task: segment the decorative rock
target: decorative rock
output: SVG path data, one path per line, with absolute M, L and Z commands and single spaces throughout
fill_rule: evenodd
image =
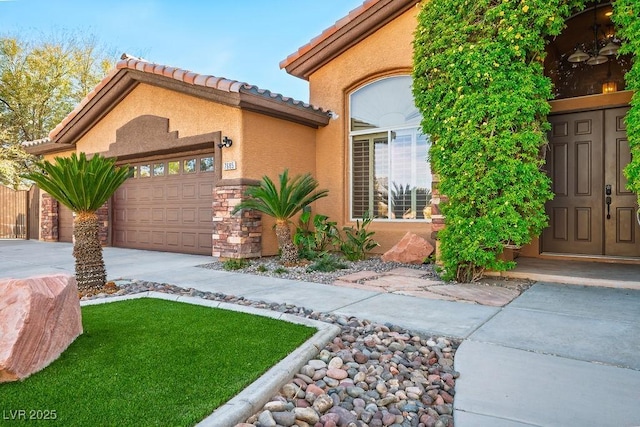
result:
M 425 239 L 411 232 L 407 232 L 403 238 L 397 244 L 384 254 L 382 255 L 381 260 L 388 262 L 392 261 L 410 264 L 421 264 L 434 252 L 434 247 Z
M 333 407 L 333 401 L 331 397 L 326 394 L 321 394 L 323 395 L 318 396 L 311 407 L 319 413 L 322 414 L 326 412 Z
M 342 368 L 343 364 L 344 364 L 343 360 L 339 357 L 333 357 L 328 364 L 328 368 L 331 369 L 338 369 Z
M 348 373 L 344 370 L 335 368 L 331 368 L 327 370 L 327 377 L 332 378 L 337 380 L 341 380 L 346 378 L 348 377 Z
M 264 405 L 263 409 L 271 412 L 281 412 L 287 410 L 287 402 L 279 401 L 270 401 L 272 402 L 268 402 Z
M 329 413 L 337 414 L 339 416 L 339 420 L 337 424 L 341 426 L 345 426 L 351 423 L 355 423 L 357 420 L 356 416 L 346 409 L 342 407 L 338 406 L 333 406 L 329 411 Z
M 295 413 L 290 412 L 273 412 L 271 415 L 276 424 L 285 427 L 289 427 L 294 425 L 296 421 Z
M 59 357 L 64 350 L 82 333 L 81 316 L 76 279 L 69 275 L 60 274 L 56 275 L 35 277 L 24 279 L 4 279 L 0 281 L 0 383 L 22 379 L 44 368 Z
M 316 385 L 314 384 L 309 384 L 306 389 L 307 393 L 311 393 L 315 395 L 315 396 L 319 396 L 323 394 L 324 394 L 324 390 Z
M 316 359 L 312 359 L 306 364 L 315 370 L 317 370 L 322 369 L 327 367 L 327 363 L 322 360 Z
M 296 420 L 300 420 L 312 425 L 316 424 L 320 418 L 318 414 L 314 409 L 310 408 L 295 408 L 293 413 L 294 413 Z
M 262 427 L 275 427 L 277 424 L 273 417 L 271 412 L 267 411 L 263 411 L 258 418 L 258 421 Z

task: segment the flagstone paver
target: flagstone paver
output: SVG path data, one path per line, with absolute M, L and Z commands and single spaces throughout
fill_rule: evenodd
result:
M 521 293 L 518 282 L 497 284 L 486 283 L 464 284 L 457 283 L 449 284 L 428 276 L 423 270 L 403 267 L 399 267 L 384 273 L 379 273 L 371 271 L 362 271 L 342 276 L 332 285 L 378 292 L 412 296 L 437 300 L 456 301 L 482 305 L 500 307 L 509 303 Z
M 425 276 L 425 271 L 423 270 L 416 269 L 404 267 L 398 267 L 387 272 L 383 275 L 401 276 L 412 277 L 421 277 Z
M 487 286 L 479 284 L 453 284 L 451 285 L 442 285 L 431 288 L 432 291 L 450 296 L 460 300 L 474 301 L 478 304 L 492 306 L 504 306 L 510 302 L 519 295 L 519 291 L 495 286 Z
M 436 293 L 425 290 L 402 290 L 393 292 L 394 294 L 412 296 L 416 297 L 432 299 L 437 300 L 452 301 L 456 301 L 456 298 L 449 296 Z
M 357 272 L 339 277 L 339 281 L 350 282 L 356 282 L 360 280 L 365 280 L 373 278 L 380 276 L 380 273 L 376 272 L 365 270 Z

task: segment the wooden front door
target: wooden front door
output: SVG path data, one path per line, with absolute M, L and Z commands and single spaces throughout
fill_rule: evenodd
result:
M 552 180 L 552 188 L 555 194 L 554 199 L 547 203 L 546 211 L 550 221 L 542 236 L 542 252 L 611 256 L 640 256 L 640 244 L 637 240 L 640 228 L 636 220 L 636 195 L 626 189 L 626 180 L 622 171 L 631 159 L 624 122 L 624 117 L 628 107 L 558 115 L 549 117 L 552 127 L 549 137 L 550 149 L 547 155 L 547 170 Z

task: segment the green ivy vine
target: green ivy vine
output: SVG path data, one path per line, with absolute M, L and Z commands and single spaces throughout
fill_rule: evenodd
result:
M 432 0 L 424 3 L 419 15 L 414 44 L 414 98 L 423 117 L 422 130 L 431 136 L 432 145 L 429 154 L 432 169 L 440 178 L 439 191 L 449 199 L 440 205 L 447 226 L 439 233 L 445 278 L 467 282 L 479 279 L 486 269 L 505 270 L 515 264 L 498 259 L 506 245 L 525 245 L 547 225 L 545 202 L 551 199 L 550 180 L 542 169 L 544 162 L 543 154 L 547 141 L 549 102 L 552 97 L 552 84 L 543 74 L 546 37 L 560 34 L 571 11 L 585 6 L 582 0 Z
M 638 59 L 640 55 L 640 5 L 637 0 L 617 0 L 614 4 L 614 13 L 611 18 L 618 29 L 617 34 L 624 40 L 619 53 L 633 55 L 633 61 L 631 69 L 625 76 L 627 89 L 634 91 L 631 102 L 631 108 L 625 118 L 627 130 L 627 135 L 633 158 L 624 171 L 627 181 L 627 188 L 638 195 L 638 202 L 640 206 L 640 63 Z

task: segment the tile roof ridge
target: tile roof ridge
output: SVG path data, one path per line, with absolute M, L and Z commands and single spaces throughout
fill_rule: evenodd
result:
M 262 89 L 247 83 L 216 76 L 196 73 L 185 69 L 154 63 L 147 60 L 123 53 L 113 69 L 102 79 L 100 83 L 86 95 L 83 99 L 49 134 L 50 140 L 54 140 L 61 130 L 69 124 L 92 99 L 113 79 L 115 75 L 123 70 L 131 70 L 173 79 L 183 83 L 233 93 L 248 93 L 268 98 L 300 108 L 311 110 L 330 115 L 330 111 L 285 96 L 281 94 Z
M 205 84 L 208 87 L 229 92 L 238 92 L 239 87 L 247 83 L 216 76 L 200 74 L 185 69 L 154 63 L 147 60 L 124 53 L 121 56 L 121 60 L 116 63 L 116 69 L 130 69 L 171 78 L 189 84 L 204 86 L 201 81 L 215 81 L 215 84 Z
M 47 143 L 51 141 L 49 137 L 45 137 L 38 139 L 34 140 L 24 141 L 20 144 L 24 147 L 32 147 L 40 145 Z

